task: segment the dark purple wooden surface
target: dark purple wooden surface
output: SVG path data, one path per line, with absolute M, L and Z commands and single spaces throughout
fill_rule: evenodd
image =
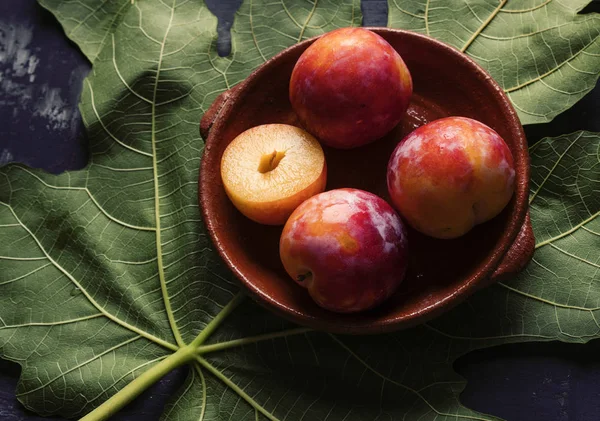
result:
M 50 14 L 39 7 L 34 0 L 0 0 L 0 164 L 15 161 L 54 172 L 80 168 L 86 163 L 86 141 L 77 107 L 82 81 L 90 67 L 76 47 L 66 39 L 59 25 Z M 499 416 L 511 421 L 594 421 L 600 419 L 600 340 L 584 345 L 572 345 L 556 343 L 509 345 L 475 352 L 460 359 L 455 364 L 457 371 L 468 379 L 468 385 L 461 398 L 463 403 L 474 409 Z M 574 107 L 549 124 L 526 127 L 529 142 L 534 142 L 545 136 L 553 136 L 581 129 L 600 131 L 600 85 L 595 90 Z M 118 415 L 117 420 L 147 421 L 158 420 L 165 402 L 183 382 L 186 369 L 180 369 L 166 377 Z M 15 398 L 15 390 L 20 368 L 15 364 L 0 359 L 0 421 L 33 421 L 49 419 L 35 416 L 24 409 Z M 219 18 L 219 52 L 229 52 L 228 32 L 239 0 L 207 0 L 207 4 Z M 364 26 L 384 26 L 387 19 L 386 0 L 363 0 Z M 585 9 L 600 11 L 600 0 Z

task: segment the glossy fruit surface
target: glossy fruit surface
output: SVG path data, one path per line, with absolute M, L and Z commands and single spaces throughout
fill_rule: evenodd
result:
M 498 215 L 511 199 L 515 188 L 515 169 L 512 155 L 506 143 L 494 130 L 484 124 L 472 119 L 461 117 L 448 117 L 431 122 L 415 130 L 403 139 L 392 154 L 388 166 L 387 180 L 389 193 L 394 205 L 409 224 L 422 233 L 437 238 L 454 238 L 464 235 L 476 225 L 487 221 Z
M 293 70 L 290 82 L 289 92 L 291 104 L 306 129 L 326 145 L 337 148 L 347 149 L 364 145 L 382 137 L 400 122 L 408 106 L 412 92 L 412 81 L 409 71 L 401 57 L 391 45 L 380 36 L 369 30 L 362 28 L 342 28 L 324 35 L 312 44 L 300 57 Z
M 310 295 L 318 305 L 330 310 L 344 313 L 361 311 L 375 306 L 390 296 L 402 281 L 406 270 L 408 249 L 406 232 L 401 220 L 391 206 L 378 196 L 362 190 L 345 188 L 328 191 L 312 197 L 297 208 L 284 227 L 280 242 L 280 256 L 286 271 L 298 284 L 308 289 Z

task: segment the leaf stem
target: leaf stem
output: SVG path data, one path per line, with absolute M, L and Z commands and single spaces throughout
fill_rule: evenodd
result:
M 195 361 L 194 364 L 194 368 L 200 377 L 202 388 L 202 408 L 199 420 L 202 421 L 204 420 L 205 412 L 206 412 L 207 392 L 207 387 L 205 378 L 201 367 L 197 361 Z
M 153 366 L 131 382 L 97 408 L 79 420 L 82 421 L 102 421 L 109 418 L 172 370 L 180 366 L 190 362 L 195 359 L 203 366 L 205 366 L 204 361 L 197 358 L 197 349 L 214 331 L 222 322 L 225 318 L 235 310 L 243 300 L 245 296 L 240 291 L 213 319 L 200 333 L 191 344 L 180 348 L 174 353 L 159 363 Z
M 192 342 L 190 345 L 194 349 L 199 347 L 216 329 L 228 315 L 232 313 L 241 303 L 245 297 L 241 290 L 226 306 L 212 319 Z
M 187 346 L 180 349 L 165 359 L 144 372 L 128 384 L 122 389 L 87 415 L 80 419 L 80 421 L 101 421 L 106 420 L 113 415 L 172 370 L 193 360 L 195 356 L 195 349 Z
M 222 351 L 227 349 L 241 346 L 263 341 L 273 339 L 295 335 L 306 333 L 313 330 L 309 328 L 296 328 L 277 332 L 259 335 L 222 342 L 198 347 L 197 349 L 197 353 L 202 355 L 210 352 Z
M 600 211 L 592 215 L 588 218 L 577 225 L 566 231 L 561 234 L 538 243 L 535 247 L 536 250 L 544 246 L 562 238 L 572 233 L 582 227 L 586 224 L 590 222 L 600 215 Z
M 470 46 L 473 42 L 489 24 L 496 16 L 502 9 L 505 4 L 507 0 L 501 0 L 499 5 L 497 7 L 492 13 L 472 35 L 461 48 L 460 51 L 464 53 Z
M 159 79 L 164 56 L 164 50 L 168 35 L 170 31 L 174 17 L 175 5 L 175 0 L 171 9 L 171 13 L 167 28 L 162 41 L 155 79 L 152 102 L 151 103 L 151 134 L 152 156 L 154 187 L 154 201 L 156 236 L 157 266 L 163 299 L 170 326 L 178 346 L 183 347 L 185 343 L 179 331 L 171 305 L 167 287 L 166 277 L 164 270 L 161 233 L 160 194 L 158 172 L 158 164 L 156 130 L 156 108 Z

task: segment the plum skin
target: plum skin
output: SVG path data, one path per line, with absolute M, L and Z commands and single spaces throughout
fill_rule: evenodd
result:
M 403 60 L 393 47 L 380 36 L 365 28 L 342 28 L 325 34 L 306 49 L 297 62 L 292 73 L 289 88 L 290 101 L 303 126 L 324 144 L 336 148 L 347 149 L 364 145 L 384 136 L 399 123 L 408 107 L 412 91 L 412 81 L 410 73 Z
M 515 171 L 512 153 L 504 140 L 493 129 L 478 121 L 463 117 L 447 117 L 427 124 L 413 131 L 402 140 L 391 155 L 388 165 L 387 178 L 388 190 L 393 203 L 406 222 L 418 231 L 435 238 L 450 239 L 464 235 L 476 225 L 483 223 L 497 216 L 509 202 L 515 190 Z
M 294 211 L 284 227 L 280 242 L 280 257 L 286 271 L 299 285 L 307 289 L 311 297 L 319 306 L 335 312 L 344 313 L 358 312 L 376 306 L 389 297 L 403 280 L 408 262 L 407 232 L 400 218 L 391 206 L 378 196 L 362 190 L 346 188 L 328 191 L 314 196 L 304 202 Z

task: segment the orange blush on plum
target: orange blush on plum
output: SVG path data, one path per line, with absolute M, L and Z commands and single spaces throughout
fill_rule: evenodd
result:
M 394 292 L 404 277 L 408 262 L 407 234 L 402 222 L 391 206 L 377 195 L 358 189 L 344 188 L 328 191 L 314 196 L 303 203 L 294 211 L 285 225 L 280 242 L 280 256 L 286 272 L 300 285 L 305 288 L 318 305 L 332 311 L 343 313 L 362 311 L 380 304 Z
M 397 146 L 390 159 L 388 166 L 387 180 L 390 197 L 395 206 L 410 225 L 417 230 L 429 236 L 444 239 L 454 238 L 464 235 L 474 227 L 497 216 L 509 202 L 515 189 L 515 171 L 513 157 L 505 141 L 493 130 L 479 121 L 462 117 L 448 117 L 431 122 L 408 134 Z

